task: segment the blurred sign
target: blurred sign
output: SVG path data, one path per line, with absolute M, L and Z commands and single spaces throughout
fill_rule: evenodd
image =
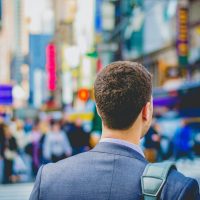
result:
M 10 85 L 0 85 L 0 105 L 11 105 L 13 102 L 12 90 L 12 86 Z
M 96 71 L 97 73 L 103 69 L 103 64 L 101 59 L 99 58 L 98 57 L 97 62 Z
M 56 48 L 55 44 L 51 43 L 47 46 L 46 51 L 46 65 L 48 81 L 48 89 L 51 91 L 55 91 L 56 87 Z
M 102 18 L 102 29 L 105 31 L 112 31 L 115 27 L 115 7 L 113 3 L 105 1 L 104 0 L 101 6 Z
M 72 23 L 74 20 L 76 16 L 77 8 L 77 2 L 73 0 L 69 0 L 67 1 L 66 2 L 66 8 L 65 6 L 66 10 L 65 12 L 66 18 L 66 22 L 68 23 Z
M 98 52 L 106 52 L 104 51 L 110 52 L 114 52 L 118 50 L 119 48 L 119 44 L 112 42 L 114 43 L 111 43 L 107 44 L 109 43 L 104 43 L 98 44 L 97 48 Z
M 43 100 L 46 100 L 48 96 L 48 92 L 44 83 L 45 81 L 46 83 L 46 79 L 45 75 L 46 75 L 44 71 L 40 69 L 36 69 L 34 72 L 33 76 L 34 80 L 34 93 L 33 104 L 36 108 L 40 108 L 41 107 L 43 102 L 45 101 Z
M 80 119 L 84 121 L 91 121 L 92 120 L 94 115 L 93 112 L 89 112 L 87 113 L 72 113 L 68 114 L 69 120 L 72 121 L 77 121 L 75 120 Z
M 95 15 L 95 32 L 97 33 L 101 33 L 102 31 L 102 11 L 101 13 L 102 0 L 96 0 Z
M 94 54 L 92 53 L 91 55 L 87 54 L 87 56 L 82 57 L 82 61 L 81 63 L 79 76 L 80 78 L 79 84 L 79 88 L 92 88 L 93 86 L 94 75 L 96 70 L 95 71 L 96 62 L 96 58 L 92 56 Z
M 0 0 L 0 30 L 2 27 L 2 0 Z
M 70 68 L 74 68 L 78 67 L 80 60 L 80 52 L 78 46 L 68 46 L 70 47 L 65 47 L 64 50 L 64 57 L 65 61 Z M 63 70 L 65 70 L 66 67 L 65 66 Z
M 189 29 L 188 25 L 189 21 L 189 12 L 187 7 L 178 6 L 177 19 L 177 39 L 176 43 L 177 49 L 177 53 L 179 58 L 179 62 L 180 66 L 187 66 L 188 62 L 189 44 L 188 38 L 189 34 Z
M 62 79 L 62 99 L 64 104 L 68 104 L 72 103 L 73 99 L 73 83 L 72 76 L 70 72 L 65 72 L 64 74 L 63 72 Z
M 30 98 L 29 100 L 30 104 L 34 104 L 34 99 L 37 98 L 35 92 L 35 82 L 34 78 L 35 70 L 38 69 L 43 70 L 45 74 L 46 55 L 46 48 L 52 38 L 52 35 L 46 34 L 31 34 L 29 38 L 29 49 L 30 67 L 29 71 L 30 91 Z M 44 88 L 46 85 L 45 83 Z
M 52 35 L 44 34 L 31 34 L 29 38 L 30 44 L 29 42 L 30 62 L 31 68 L 38 68 L 45 69 L 46 58 L 45 54 L 45 50 L 47 46 L 51 40 L 52 39 Z
M 83 89 L 79 89 L 78 94 L 79 99 L 85 102 L 87 101 L 89 97 L 89 93 L 88 89 L 82 88 Z

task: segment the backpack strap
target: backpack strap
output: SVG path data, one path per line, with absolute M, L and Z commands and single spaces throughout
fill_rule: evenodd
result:
M 164 184 L 171 169 L 176 169 L 176 166 L 171 162 L 164 162 L 160 163 L 149 163 L 146 167 L 141 178 L 142 191 L 144 198 L 144 200 L 157 200 L 158 198 L 158 196 L 161 191 Z

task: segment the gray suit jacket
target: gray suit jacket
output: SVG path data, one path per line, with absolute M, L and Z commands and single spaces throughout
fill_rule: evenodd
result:
M 103 142 L 98 144 L 95 148 L 88 152 L 77 155 L 58 162 L 54 164 L 49 164 L 42 167 L 40 169 L 37 176 L 34 188 L 31 195 L 30 200 L 99 200 L 139 200 L 143 199 L 141 188 L 140 178 L 148 162 L 137 152 L 130 148 L 117 144 Z M 172 170 L 169 175 L 159 199 L 168 200 L 200 200 L 198 183 L 193 179 L 185 177 L 180 173 L 174 170 Z

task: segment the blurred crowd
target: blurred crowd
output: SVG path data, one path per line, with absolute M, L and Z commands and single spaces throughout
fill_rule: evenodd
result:
M 95 137 L 91 138 L 91 133 L 86 131 L 83 126 L 81 119 L 77 119 L 73 122 L 69 122 L 67 119 L 57 120 L 53 119 L 45 120 L 35 120 L 35 121 L 28 119 L 24 121 L 17 119 L 13 118 L 9 124 L 4 123 L 2 119 L 0 122 L 0 182 L 5 183 L 11 183 L 29 181 L 33 179 L 36 175 L 38 170 L 41 165 L 51 162 L 56 162 L 60 160 L 68 157 L 82 152 L 87 151 L 94 145 L 95 141 Z
M 179 159 L 188 159 L 192 160 L 196 158 L 196 157 L 200 155 L 200 134 L 199 129 L 195 130 L 193 124 L 191 123 L 185 119 L 180 119 L 179 122 L 175 122 L 175 126 L 173 132 L 172 130 L 170 134 L 166 131 L 170 131 L 171 130 L 173 125 L 169 123 L 168 125 L 166 122 L 166 127 L 162 127 L 161 123 L 159 124 L 154 118 L 152 125 L 149 130 L 145 137 L 144 136 L 143 144 L 145 156 L 150 162 L 161 161 L 170 159 L 171 160 L 176 161 Z
M 100 135 L 86 129 L 82 120 L 78 118 L 71 122 L 68 117 L 63 117 L 58 120 L 52 118 L 35 120 L 29 119 L 22 120 L 14 118 L 7 123 L 2 119 L 0 119 L 0 183 L 7 183 L 26 182 L 34 180 L 35 177 L 40 166 L 51 162 L 56 162 L 60 160 L 89 150 L 95 146 L 99 140 Z M 189 123 L 185 120 L 180 120 L 180 127 L 176 121 L 176 130 L 172 135 L 165 131 L 170 130 L 170 125 L 167 125 L 167 128 L 163 128 L 159 122 L 154 119 L 152 125 L 147 134 L 142 141 L 142 145 L 146 158 L 151 162 L 160 161 L 168 159 L 176 160 L 180 158 L 194 159 L 198 155 L 200 155 L 200 132 L 194 132 Z

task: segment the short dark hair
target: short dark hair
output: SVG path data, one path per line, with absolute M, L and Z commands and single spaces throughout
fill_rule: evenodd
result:
M 137 118 L 142 109 L 147 102 L 151 100 L 152 88 L 152 77 L 145 67 L 140 64 L 135 62 L 125 61 L 118 61 L 112 63 L 107 66 L 98 74 L 94 84 L 94 93 L 98 111 L 102 119 L 104 125 L 105 125 L 109 128 L 114 129 L 125 130 L 131 127 Z

